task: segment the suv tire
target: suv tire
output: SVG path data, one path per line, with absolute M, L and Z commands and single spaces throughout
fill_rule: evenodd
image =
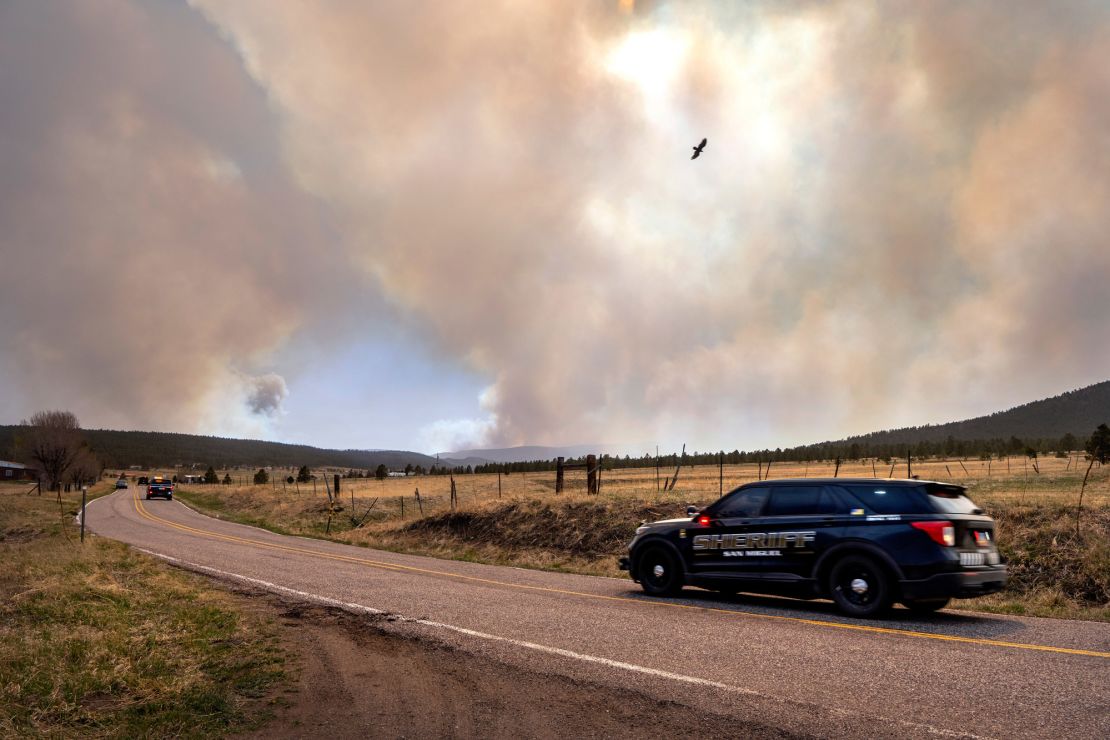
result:
M 881 567 L 869 557 L 857 555 L 850 555 L 838 561 L 831 570 L 828 583 L 828 590 L 840 610 L 850 616 L 862 618 L 874 617 L 888 609 L 893 600 L 890 578 Z
M 950 601 L 949 597 L 932 599 L 904 600 L 903 603 L 907 609 L 916 614 L 922 615 L 932 613 L 940 610 L 947 606 Z
M 648 546 L 640 555 L 638 559 L 637 571 L 642 588 L 647 594 L 655 596 L 671 596 L 679 593 L 683 585 L 683 574 L 678 559 L 667 548 L 660 546 Z

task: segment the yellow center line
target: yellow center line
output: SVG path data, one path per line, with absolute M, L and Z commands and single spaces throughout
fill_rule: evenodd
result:
M 136 511 L 143 518 L 178 530 L 214 539 L 362 565 L 397 572 L 409 572 L 486 584 L 495 586 L 565 595 L 598 600 L 625 602 L 642 606 L 684 609 L 743 617 L 798 623 L 820 627 L 934 640 L 1094 657 L 1110 659 L 1110 652 L 1070 648 L 932 633 L 884 627 L 836 622 L 800 617 L 759 613 L 664 601 L 649 601 L 630 597 L 596 594 L 536 585 L 521 584 L 462 574 L 320 551 L 220 533 L 173 522 L 152 514 L 145 509 L 136 492 L 133 498 Z

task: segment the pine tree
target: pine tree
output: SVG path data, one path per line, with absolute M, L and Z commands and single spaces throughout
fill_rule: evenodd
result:
M 203 479 L 206 484 L 215 484 L 219 482 L 219 478 L 214 469 L 213 466 L 209 465 L 206 471 Z
M 1105 465 L 1110 457 L 1110 428 L 1104 423 L 1099 425 L 1087 442 L 1086 447 L 1086 451 L 1101 465 Z
M 253 480 L 254 484 L 259 485 L 265 484 L 269 482 L 269 477 L 267 472 L 264 468 L 260 468 L 254 475 Z

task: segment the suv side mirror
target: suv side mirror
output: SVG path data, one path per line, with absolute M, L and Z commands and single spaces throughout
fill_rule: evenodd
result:
M 691 516 L 692 517 L 697 515 L 700 511 L 697 506 L 689 505 L 686 508 L 686 512 L 687 516 Z

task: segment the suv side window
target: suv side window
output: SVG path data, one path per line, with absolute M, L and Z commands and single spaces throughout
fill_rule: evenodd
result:
M 759 515 L 768 497 L 770 488 L 765 487 L 743 489 L 735 492 L 714 507 L 714 515 L 723 518 L 754 517 Z
M 809 516 L 835 513 L 836 507 L 834 501 L 828 493 L 824 491 L 822 486 L 777 486 L 772 489 L 770 500 L 765 512 L 764 516 Z
M 919 493 L 915 488 L 900 486 L 888 486 L 879 483 L 871 485 L 855 485 L 841 487 L 870 511 L 876 514 L 918 514 L 933 513 L 923 502 Z

